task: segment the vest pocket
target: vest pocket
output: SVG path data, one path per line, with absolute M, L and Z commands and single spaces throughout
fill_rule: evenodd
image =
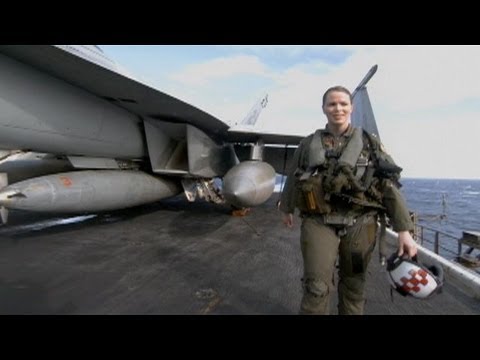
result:
M 316 176 L 311 176 L 307 179 L 303 181 L 299 181 L 298 186 L 297 199 L 296 204 L 300 211 L 308 213 L 321 214 L 326 214 L 331 212 L 331 208 L 329 204 L 325 201 L 325 195 L 323 190 L 322 181 L 322 175 L 314 175 Z

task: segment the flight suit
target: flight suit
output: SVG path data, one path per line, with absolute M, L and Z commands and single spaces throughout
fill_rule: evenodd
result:
M 379 207 L 353 205 L 352 202 L 341 197 L 331 196 L 326 191 L 325 198 L 330 199 L 326 204 L 327 214 L 310 213 L 303 208 L 300 214 L 302 220 L 300 242 L 303 259 L 304 271 L 302 282 L 303 294 L 300 311 L 301 314 L 330 314 L 330 298 L 334 288 L 334 272 L 338 258 L 339 275 L 338 292 L 339 299 L 338 308 L 339 314 L 363 314 L 365 301 L 365 288 L 366 272 L 375 244 L 379 212 L 384 212 L 391 221 L 394 231 L 414 230 L 405 201 L 394 180 L 381 176 L 377 170 L 370 185 L 374 188 L 368 194 L 379 194 L 375 200 L 370 200 L 371 204 L 377 203 Z M 280 210 L 286 213 L 294 213 L 300 195 L 298 173 L 298 169 L 305 167 L 302 162 L 307 152 L 311 150 L 312 134 L 302 141 L 295 153 L 281 197 Z M 324 149 L 341 154 L 345 149 L 355 129 L 350 125 L 343 135 L 336 136 L 326 129 L 321 131 L 321 138 Z M 363 141 L 362 155 L 371 160 L 376 156 L 370 143 Z M 326 168 L 319 167 L 316 175 L 326 179 Z M 376 149 L 386 156 L 378 139 Z M 330 221 L 334 219 L 341 221 Z

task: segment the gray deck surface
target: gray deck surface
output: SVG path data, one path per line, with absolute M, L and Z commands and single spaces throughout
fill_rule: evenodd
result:
M 297 314 L 301 293 L 302 262 L 299 245 L 299 221 L 293 230 L 287 230 L 280 221 L 280 214 L 274 207 L 276 194 L 269 202 L 242 218 L 230 216 L 226 208 L 206 203 L 188 203 L 184 200 L 174 199 L 151 205 L 101 215 L 78 224 L 60 225 L 37 231 L 30 226 L 58 216 L 11 212 L 9 225 L 0 227 L 0 314 Z M 442 294 L 428 301 L 402 297 L 395 293 L 393 303 L 385 274 L 375 253 L 369 273 L 366 314 L 480 314 L 480 302 L 464 294 L 447 283 Z M 331 313 L 336 314 L 335 301 Z

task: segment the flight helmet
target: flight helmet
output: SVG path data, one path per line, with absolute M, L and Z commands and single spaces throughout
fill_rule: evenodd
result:
M 393 253 L 387 261 L 387 277 L 392 287 L 403 296 L 410 296 L 421 299 L 426 299 L 437 293 L 441 292 L 444 280 L 444 275 L 442 267 L 436 264 L 430 264 L 426 262 L 420 263 L 415 255 L 412 259 L 403 256 L 399 257 L 397 253 Z

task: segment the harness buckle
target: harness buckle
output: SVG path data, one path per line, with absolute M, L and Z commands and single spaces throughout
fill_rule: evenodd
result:
M 351 226 L 355 224 L 356 220 L 353 216 L 346 216 L 334 214 L 324 214 L 323 217 L 324 224 L 335 226 L 339 226 L 344 227 Z

